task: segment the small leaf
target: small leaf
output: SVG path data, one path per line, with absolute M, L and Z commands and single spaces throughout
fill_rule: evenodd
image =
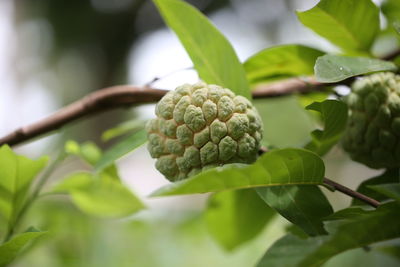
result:
M 379 30 L 379 9 L 371 0 L 321 0 L 316 6 L 311 9 L 304 12 L 298 12 L 298 17 L 301 22 L 318 34 L 330 41 L 334 44 L 347 51 L 363 51 L 368 52 Z
M 328 216 L 334 212 L 327 198 L 317 186 L 277 186 L 275 187 L 271 187 L 257 188 L 256 190 L 261 197 L 267 204 L 292 223 L 300 227 L 303 231 L 312 236 L 327 234 L 323 226 L 322 219 L 327 216 Z
M 278 77 L 284 77 L 282 78 L 305 75 L 312 75 L 314 72 L 313 68 L 315 64 L 316 59 L 324 54 L 322 51 L 302 45 L 283 45 L 265 49 L 252 56 L 243 64 L 249 81 L 250 83 L 263 82 L 274 80 Z
M 347 119 L 348 113 L 346 104 L 342 102 L 335 100 L 326 100 L 322 102 L 315 102 L 305 108 L 308 110 L 313 110 L 321 113 L 325 125 L 325 129 L 323 131 L 319 130 L 314 130 L 311 135 L 312 135 L 312 141 L 304 147 L 314 152 L 321 156 L 325 154 L 339 141 L 346 126 Z
M 41 232 L 33 228 L 29 228 L 26 232 L 19 234 L 15 236 L 10 240 L 0 245 L 0 266 L 5 266 L 11 263 L 18 255 L 29 242 L 44 234 L 46 232 Z
M 29 190 L 32 182 L 34 179 L 46 165 L 48 161 L 48 157 L 44 157 L 34 160 L 15 154 L 8 145 L 3 145 L 0 149 L 0 215 L 5 219 L 9 226 L 14 224 L 16 218 L 24 205 Z
M 253 238 L 264 229 L 265 225 L 273 218 L 274 218 L 276 213 L 263 202 L 254 190 L 250 189 L 243 189 L 245 190 L 225 191 L 219 192 L 211 196 L 209 199 L 205 213 L 205 218 L 208 229 L 211 234 L 222 246 L 228 250 L 232 250 Z
M 320 266 L 333 257 L 345 251 L 366 246 L 383 241 L 395 239 L 400 237 L 400 225 L 398 222 L 400 219 L 400 214 L 398 211 L 400 207 L 398 203 L 392 202 L 380 206 L 377 210 L 369 211 L 365 211 L 358 216 L 343 220 L 330 222 L 327 227 L 331 235 L 325 236 L 321 236 L 305 239 L 301 239 L 292 235 L 286 235 L 275 243 L 266 253 L 256 267 L 293 266 L 305 267 L 314 266 Z
M 74 155 L 78 157 L 91 166 L 94 167 L 98 164 L 100 160 L 105 160 L 102 150 L 93 142 L 86 142 L 82 144 L 78 144 L 76 141 L 70 140 L 65 143 L 65 151 L 67 154 Z M 118 171 L 114 162 L 105 162 L 107 166 L 106 166 L 100 170 L 105 172 L 116 179 L 119 179 Z
M 68 177 L 55 187 L 52 192 L 67 192 L 70 194 L 75 205 L 84 212 L 93 215 L 101 217 L 123 217 L 134 213 L 144 208 L 145 208 L 144 204 L 126 187 L 119 181 L 110 176 L 105 173 L 99 174 L 99 176 L 95 176 L 89 173 L 77 173 Z
M 228 189 L 236 189 L 254 187 L 286 185 L 303 184 L 321 184 L 324 176 L 325 168 L 322 159 L 312 152 L 300 149 L 282 149 L 280 150 L 274 150 L 263 155 L 252 165 L 236 164 L 231 164 L 209 170 L 185 180 L 174 183 L 163 187 L 152 194 L 152 196 L 163 196 L 215 192 Z
M 177 35 L 190 57 L 201 79 L 208 83 L 216 84 L 230 89 L 237 94 L 244 96 L 251 99 L 250 91 L 244 70 L 233 48 L 226 38 L 222 35 L 208 19 L 195 8 L 183 1 L 175 0 L 153 0 L 165 21 L 168 25 Z
M 357 191 L 374 199 L 380 201 L 384 201 L 388 199 L 388 197 L 387 196 L 376 191 L 371 189 L 369 186 L 373 185 L 377 185 L 391 183 L 399 183 L 400 181 L 400 173 L 399 169 L 391 169 L 386 171 L 382 174 L 375 177 L 369 179 L 363 182 L 358 186 Z M 365 205 L 365 203 L 359 200 L 353 199 L 352 204 L 353 205 Z
M 318 58 L 316 62 L 315 69 L 315 74 L 319 82 L 330 83 L 341 81 L 354 76 L 380 71 L 395 71 L 398 69 L 394 63 L 377 59 L 366 58 L 362 57 L 355 57 L 332 55 L 325 55 Z
M 400 201 L 400 184 L 398 183 L 395 183 L 391 184 L 385 184 L 370 186 L 368 187 L 384 195 L 397 201 Z
M 147 138 L 146 133 L 147 132 L 143 129 L 131 135 L 117 143 L 109 149 L 105 151 L 101 158 L 96 162 L 95 166 L 95 170 L 98 172 L 110 166 L 118 159 L 137 148 L 146 142 Z

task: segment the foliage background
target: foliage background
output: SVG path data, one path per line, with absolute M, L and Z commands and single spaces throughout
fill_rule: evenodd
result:
M 104 0 L 68 1 L 12 1 L 2 0 L 0 5 L 0 75 L 2 82 L 0 105 L 0 132 L 4 134 L 17 127 L 36 120 L 98 88 L 124 83 L 141 84 L 177 71 L 155 83 L 156 87 L 171 89 L 184 82 L 197 81 L 195 71 L 183 69 L 191 66 L 191 62 L 175 36 L 166 29 L 151 1 L 131 0 L 108 1 Z M 152 209 L 123 220 L 105 220 L 86 216 L 69 203 L 67 197 L 43 199 L 33 206 L 26 221 L 49 231 L 15 266 L 158 266 L 248 266 L 256 262 L 268 246 L 283 234 L 287 222 L 278 218 L 271 222 L 260 236 L 232 252 L 223 251 L 207 233 L 202 214 L 206 196 L 195 196 L 145 200 Z M 263 48 L 278 44 L 299 43 L 334 52 L 334 47 L 301 25 L 293 11 L 310 9 L 317 1 L 232 0 L 210 1 L 190 1 L 205 12 L 232 43 L 242 61 Z M 302 108 L 309 99 L 292 96 L 266 100 L 258 100 L 256 104 L 265 121 L 265 142 L 276 147 L 301 146 L 310 140 L 309 132 L 316 127 L 315 119 Z M 80 142 L 92 140 L 104 148 L 113 143 L 99 140 L 103 131 L 127 119 L 146 119 L 153 116 L 153 106 L 149 105 L 129 110 L 119 110 L 104 114 L 100 117 L 87 119 L 64 128 L 60 134 L 18 148 L 18 152 L 32 156 L 47 154 L 55 156 L 54 150 L 64 141 L 65 135 Z M 121 177 L 140 196 L 144 197 L 167 182 L 153 167 L 153 161 L 143 146 L 117 162 Z M 327 175 L 354 189 L 365 178 L 379 173 L 351 161 L 340 149 L 334 148 L 327 156 Z M 377 252 L 367 253 L 359 248 L 329 260 L 326 266 L 336 266 L 342 261 L 353 264 L 395 266 L 397 261 L 388 256 Z M 89 168 L 77 160 L 71 159 L 54 174 L 54 180 L 73 170 Z M 336 209 L 343 208 L 350 202 L 350 198 L 325 191 Z M 375 48 L 377 54 L 383 54 L 398 43 L 383 35 L 380 42 Z

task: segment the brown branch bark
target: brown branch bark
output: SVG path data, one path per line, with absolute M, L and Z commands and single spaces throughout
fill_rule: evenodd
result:
M 324 184 L 329 186 L 336 190 L 353 198 L 358 199 L 371 206 L 377 208 L 380 204 L 380 202 L 374 199 L 353 190 L 345 186 L 335 182 L 327 178 L 324 178 L 323 183 Z
M 39 136 L 56 130 L 69 123 L 86 116 L 112 109 L 128 107 L 137 104 L 157 102 L 160 98 L 166 94 L 167 90 L 156 89 L 145 86 L 140 87 L 138 86 L 122 85 L 102 89 L 92 93 L 81 99 L 76 101 L 45 118 L 29 125 L 21 127 L 6 135 L 0 138 L 0 145 L 7 144 L 11 146 L 16 145 L 35 138 Z M 312 78 L 304 79 L 293 78 L 257 87 L 253 94 L 253 98 L 265 98 L 274 97 L 298 93 L 307 93 L 313 91 L 320 90 L 327 85 L 318 82 Z

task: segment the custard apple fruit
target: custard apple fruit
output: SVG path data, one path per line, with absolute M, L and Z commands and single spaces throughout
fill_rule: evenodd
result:
M 400 167 L 400 76 L 388 72 L 386 73 L 376 73 L 356 81 L 352 86 L 352 93 L 348 95 L 346 101 L 349 108 L 349 115 L 348 124 L 343 139 L 343 147 L 350 155 L 353 160 L 360 162 L 372 168 L 389 168 Z
M 149 121 L 146 126 L 148 137 L 148 150 L 153 158 L 157 158 L 156 167 L 165 177 L 171 181 L 181 180 L 207 169 L 229 163 L 251 163 L 255 161 L 259 149 L 263 131 L 261 118 L 255 108 L 248 99 L 242 96 L 236 96 L 231 90 L 215 85 L 210 85 L 200 82 L 193 85 L 187 84 L 178 87 L 173 91 L 168 92 L 157 104 L 155 111 L 157 117 Z

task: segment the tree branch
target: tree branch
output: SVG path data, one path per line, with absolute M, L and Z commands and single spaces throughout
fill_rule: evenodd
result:
M 136 104 L 140 104 L 156 102 L 169 91 L 168 90 L 156 89 L 145 86 L 140 87 L 138 86 L 123 85 L 105 88 L 98 90 L 71 104 L 62 108 L 53 114 L 39 121 L 17 129 L 7 135 L 0 138 L 0 145 L 7 144 L 11 146 L 33 139 L 39 136 L 56 130 L 67 124 L 83 117 L 112 109 L 128 107 Z M 301 94 L 323 89 L 327 84 L 318 83 L 314 78 L 292 78 L 289 79 L 257 87 L 253 94 L 253 98 L 267 98 L 293 94 L 297 92 Z
M 330 187 L 353 198 L 358 199 L 373 207 L 377 208 L 380 204 L 380 202 L 374 199 L 360 193 L 352 190 L 343 185 L 342 185 L 331 180 L 327 178 L 324 178 L 323 183 L 324 184 Z

